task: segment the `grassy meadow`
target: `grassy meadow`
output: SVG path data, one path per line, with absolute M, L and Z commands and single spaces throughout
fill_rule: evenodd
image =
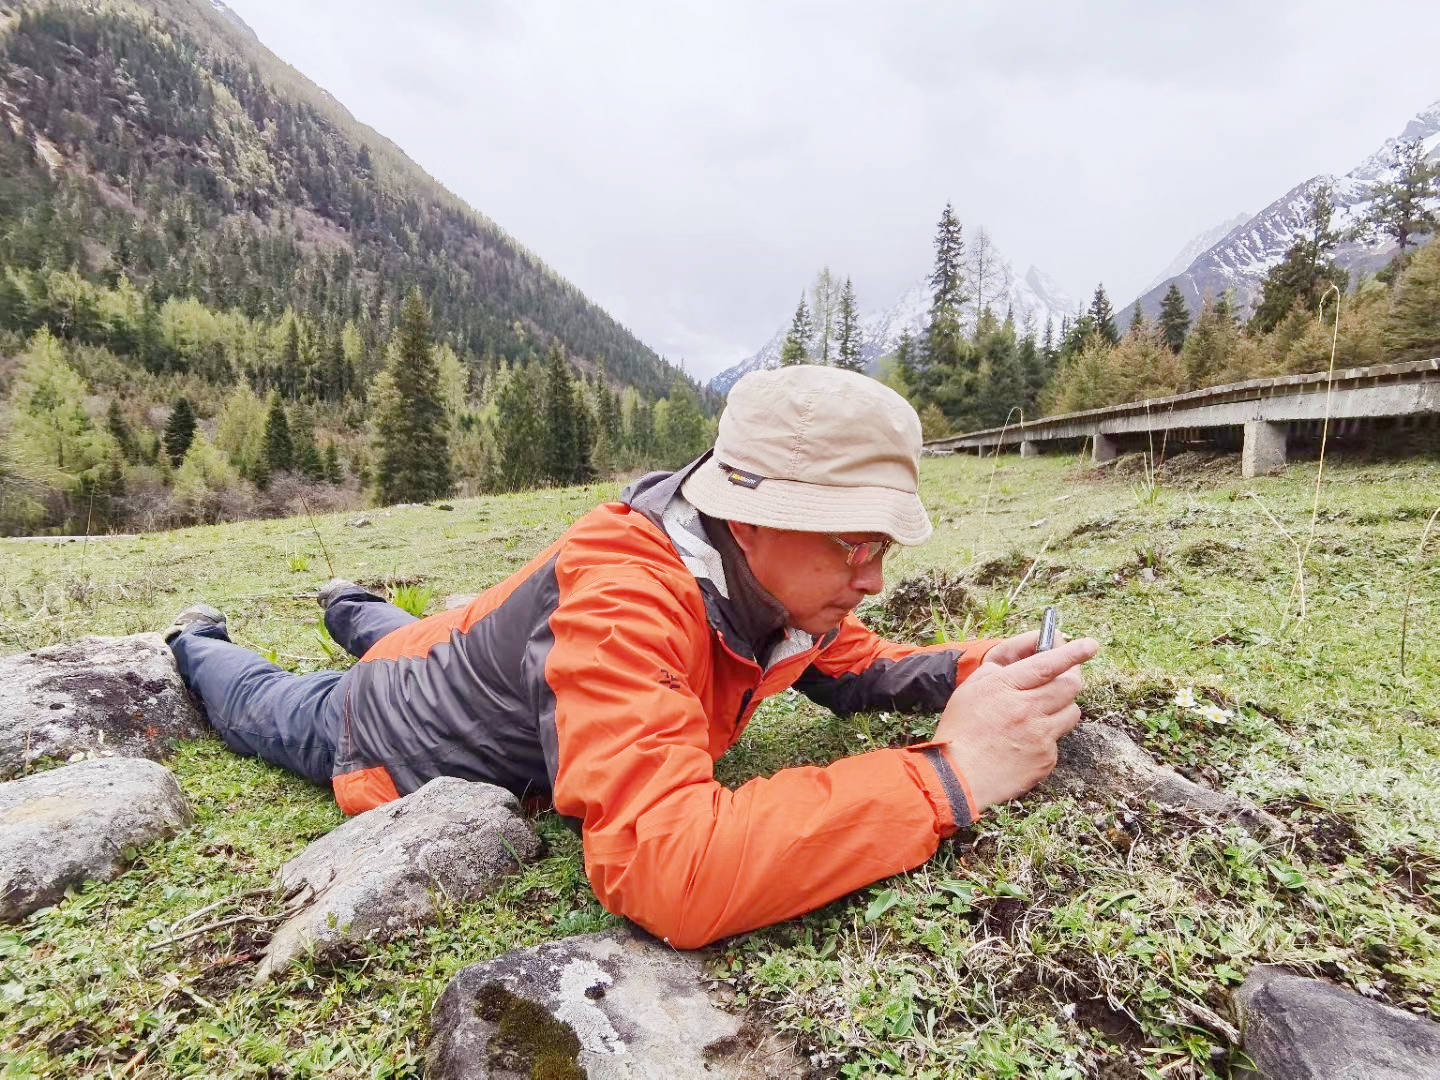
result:
M 937 533 L 927 545 L 891 556 L 888 591 L 864 612 L 887 634 L 917 641 L 1032 629 L 1047 602 L 1061 606 L 1067 631 L 1103 641 L 1082 704 L 1196 780 L 1254 799 L 1290 825 L 1292 834 L 1264 844 L 1211 819 L 1096 795 L 1087 802 L 1031 796 L 988 814 L 924 865 L 798 920 L 708 949 L 709 965 L 743 1003 L 781 1026 L 826 1076 L 1223 1078 L 1241 1062 L 1229 992 L 1255 962 L 1282 963 L 1440 1019 L 1440 527 L 1416 554 L 1427 520 L 1440 502 L 1440 459 L 1329 463 L 1312 523 L 1316 463 L 1295 463 L 1281 476 L 1242 481 L 1237 458 L 1173 457 L 1150 480 L 1138 456 L 1098 469 L 1069 456 L 927 459 L 922 481 Z M 0 931 L 0 1073 L 8 1077 L 407 1077 L 421 1074 L 431 1004 L 459 968 L 509 949 L 612 925 L 581 873 L 578 838 L 550 813 L 537 818 L 544 855 L 480 905 L 440 908 L 438 925 L 332 970 L 303 965 L 261 990 L 249 978 L 280 901 L 269 890 L 276 867 L 342 820 L 327 792 L 205 740 L 183 746 L 169 762 L 197 813 L 192 829 L 144 850 L 130 871 Z M 616 486 L 590 486 L 367 512 L 371 527 L 347 527 L 347 515 L 254 522 L 72 544 L 0 542 L 0 650 L 11 653 L 90 634 L 159 629 L 179 607 L 203 598 L 227 611 L 233 638 L 298 671 L 346 664 L 321 632 L 313 590 L 333 573 L 430 602 L 497 583 Z M 862 716 L 843 721 L 789 693 L 767 703 L 719 770 L 725 783 L 930 734 L 935 717 Z M 1303 619 L 1297 617 L 1297 545 L 1306 547 Z M 174 941 L 184 930 L 240 915 L 253 918 Z

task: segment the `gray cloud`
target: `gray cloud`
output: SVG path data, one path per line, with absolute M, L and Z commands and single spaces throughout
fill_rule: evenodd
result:
M 311 77 L 666 355 L 705 377 L 752 352 L 787 318 L 802 288 L 823 263 L 854 278 L 863 306 L 882 306 L 927 268 L 932 225 L 947 198 L 967 221 L 984 222 L 1003 251 L 1022 268 L 1033 261 L 1078 296 L 1103 280 L 1117 304 L 1128 300 L 1191 236 L 1244 208 L 1252 212 L 1310 174 L 1347 169 L 1440 94 L 1428 57 L 1440 52 L 1440 24 L 1429 2 L 1214 4 L 1183 7 L 1145 3 L 1014 2 L 989 6 L 923 3 L 516 3 L 416 0 L 402 7 L 376 0 L 229 0 L 269 47 Z

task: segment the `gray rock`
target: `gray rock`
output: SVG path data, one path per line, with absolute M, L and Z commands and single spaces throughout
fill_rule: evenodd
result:
M 0 920 L 15 921 L 62 898 L 67 887 L 89 880 L 108 880 L 119 875 L 131 861 L 128 851 L 172 834 L 192 820 L 190 808 L 168 768 L 147 759 L 103 758 L 69 765 L 0 784 Z
M 477 598 L 477 594 L 450 594 L 441 599 L 441 605 L 442 609 L 447 611 L 465 607 Z
M 1214 814 L 1234 822 L 1254 835 L 1267 836 L 1284 832 L 1284 825 L 1249 800 L 1197 784 L 1159 763 L 1118 728 L 1099 721 L 1087 720 L 1060 740 L 1058 766 L 1040 788 L 1042 793 L 1085 799 L 1139 798 L 1179 809 Z
M 1235 997 L 1243 1026 L 1243 1049 L 1255 1065 L 1255 1074 L 1269 1080 L 1440 1080 L 1440 1025 L 1319 980 L 1300 977 L 1275 967 L 1258 967 L 1252 970 Z
M 698 955 L 678 952 L 644 934 L 626 929 L 572 938 L 512 952 L 463 969 L 451 982 L 435 1006 L 426 1075 L 429 1080 L 518 1080 L 535 1076 L 597 1080 L 656 1080 L 700 1076 L 747 1080 L 807 1077 L 812 1071 L 779 1036 L 742 1016 L 725 1011 L 720 990 L 710 990 Z
M 276 930 L 256 975 L 262 982 L 307 950 L 326 958 L 367 941 L 383 941 L 434 921 L 436 901 L 462 902 L 486 895 L 501 879 L 538 853 L 539 839 L 519 812 L 517 799 L 501 787 L 441 776 L 406 797 L 360 814 L 315 842 L 281 868 L 280 877 L 285 893 L 300 896 L 300 909 Z
M 28 762 L 45 757 L 68 759 L 77 754 L 160 758 L 175 740 L 199 737 L 209 730 L 202 714 L 182 683 L 172 655 L 159 634 L 149 633 L 123 637 L 92 637 L 0 659 L 0 780 L 16 776 Z

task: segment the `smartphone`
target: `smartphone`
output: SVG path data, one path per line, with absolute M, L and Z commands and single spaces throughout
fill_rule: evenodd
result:
M 1060 617 L 1057 607 L 1050 606 L 1045 609 L 1043 617 L 1039 640 L 1035 650 L 1037 653 L 1047 651 L 1054 647 L 1056 636 L 1060 623 Z

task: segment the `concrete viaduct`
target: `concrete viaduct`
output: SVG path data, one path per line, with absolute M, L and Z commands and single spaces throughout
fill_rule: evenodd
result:
M 1168 434 L 1173 442 L 1195 441 L 1243 431 L 1242 472 L 1247 478 L 1284 466 L 1289 439 L 1318 438 L 1321 424 L 1329 415 L 1332 437 L 1376 420 L 1397 420 L 1400 424 L 1431 423 L 1440 415 L 1440 358 L 1336 371 L 1331 381 L 1324 372 L 1252 380 L 1160 398 L 1060 415 L 925 442 L 927 452 L 946 453 L 971 449 L 981 452 L 1015 446 L 1023 457 L 1038 454 L 1042 448 L 1088 444 L 1096 463 L 1114 459 L 1124 442 L 1134 444 L 1138 435 L 1148 441 Z

